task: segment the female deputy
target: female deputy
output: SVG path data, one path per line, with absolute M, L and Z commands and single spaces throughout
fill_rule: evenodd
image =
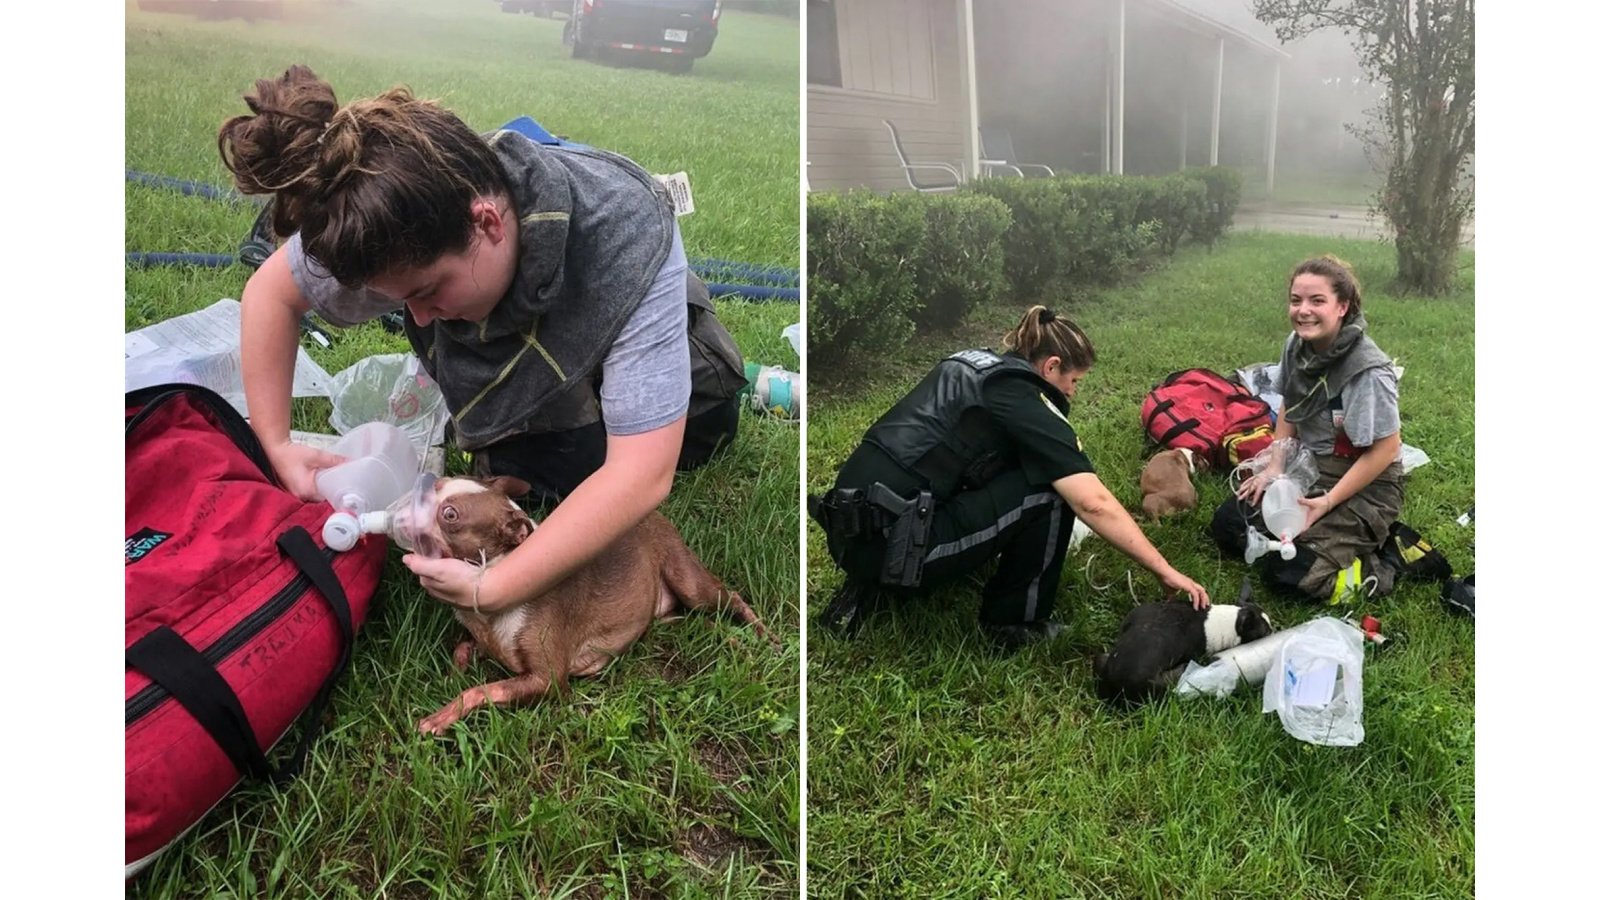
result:
M 430 593 L 447 602 L 491 612 L 544 592 L 663 502 L 676 469 L 697 466 L 735 435 L 740 363 L 725 330 L 712 317 L 703 286 L 689 271 L 669 199 L 653 177 L 626 158 L 592 148 L 540 145 L 511 130 L 481 137 L 452 113 L 401 88 L 340 106 L 328 84 L 301 65 L 275 80 L 260 80 L 244 99 L 251 112 L 223 123 L 218 148 L 241 192 L 273 194 L 272 229 L 287 239 L 250 278 L 243 293 L 242 368 L 251 421 L 285 487 L 304 498 L 315 498 L 314 474 L 339 458 L 289 441 L 289 399 L 300 317 L 310 308 L 334 325 L 347 326 L 405 307 L 405 335 L 447 400 L 457 446 L 473 453 L 475 475 L 518 475 L 544 498 L 564 498 L 536 532 L 502 563 L 482 573 L 463 561 L 405 558 Z M 732 387 L 691 415 L 691 369 L 711 368 L 711 382 Z M 717 353 L 691 353 L 691 331 L 699 348 L 715 345 Z
M 1168 564 L 1097 476 L 1068 421 L 1069 401 L 1096 358 L 1091 343 L 1075 324 L 1035 305 L 1004 339 L 1004 355 L 985 350 L 964 350 L 941 361 L 913 390 L 870 427 L 839 473 L 835 488 L 811 507 L 828 536 L 829 553 L 847 575 L 847 586 L 825 617 L 859 622 L 860 596 L 875 585 L 915 589 L 954 579 L 997 557 L 1000 565 L 984 587 L 978 623 L 988 637 L 1008 649 L 1057 636 L 1061 626 L 1049 620 L 1074 519 L 1079 517 L 1095 532 L 1158 577 L 1170 597 L 1182 592 L 1198 608 L 1210 605 L 1206 589 Z

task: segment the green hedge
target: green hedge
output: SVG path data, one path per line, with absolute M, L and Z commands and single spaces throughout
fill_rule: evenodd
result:
M 825 366 L 845 362 L 859 351 L 875 354 L 893 353 L 915 329 L 948 328 L 960 324 L 976 301 L 1015 290 L 1020 304 L 1068 284 L 1110 284 L 1146 266 L 1159 254 L 1171 254 L 1185 238 L 1211 244 L 1231 224 L 1243 181 L 1235 170 L 1211 166 L 1155 177 L 1065 175 L 1044 179 L 985 178 L 952 194 L 895 193 L 882 196 L 859 190 L 841 194 L 819 193 L 808 196 L 808 355 L 813 363 Z
M 1185 170 L 1180 175 L 1201 181 L 1206 186 L 1206 194 L 1198 225 L 1192 229 L 1192 237 L 1210 247 L 1232 223 L 1234 214 L 1241 199 L 1243 178 L 1237 170 L 1219 166 L 1190 168 Z
M 1005 238 L 1006 272 L 1013 286 L 1026 294 L 1038 293 L 1055 280 L 1093 284 L 1112 283 L 1147 264 L 1157 252 L 1171 254 L 1186 236 L 1210 243 L 1230 222 L 1238 200 L 1239 175 L 1233 171 L 1214 167 L 1155 177 L 1066 175 L 1045 179 L 996 178 L 981 180 L 963 190 L 995 197 L 1011 208 L 1015 223 Z
M 858 347 L 873 353 L 891 352 L 902 345 L 912 330 L 910 315 L 917 305 L 916 266 L 926 230 L 923 196 L 906 192 L 881 197 L 864 190 L 839 194 L 818 193 L 808 196 L 808 277 L 806 286 L 808 366 L 814 367 L 843 361 Z
M 934 195 L 923 195 L 926 229 L 916 267 L 917 289 L 922 304 L 911 313 L 920 330 L 949 329 L 962 323 L 975 301 L 1007 293 L 1002 237 L 1012 224 L 1012 215 L 1005 205 L 994 198 L 972 195 Z

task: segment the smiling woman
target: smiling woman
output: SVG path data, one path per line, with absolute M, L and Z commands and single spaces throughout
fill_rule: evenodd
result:
M 1310 497 L 1298 501 L 1307 516 L 1295 545 L 1310 551 L 1286 560 L 1273 553 L 1264 557 L 1271 581 L 1316 601 L 1338 604 L 1390 595 L 1401 575 L 1418 574 L 1441 557 L 1407 537 L 1411 529 L 1397 522 L 1405 494 L 1396 367 L 1367 333 L 1360 286 L 1349 264 L 1333 256 L 1321 256 L 1301 262 L 1290 274 L 1288 316 L 1292 332 L 1286 339 L 1274 389 L 1284 398 L 1266 468 L 1242 483 L 1238 497 L 1225 500 L 1215 512 L 1211 527 L 1214 539 L 1228 553 L 1243 557 L 1252 521 L 1260 522 L 1260 504 L 1267 487 L 1284 472 L 1290 456 L 1289 439 L 1298 439 L 1315 457 L 1319 476 Z

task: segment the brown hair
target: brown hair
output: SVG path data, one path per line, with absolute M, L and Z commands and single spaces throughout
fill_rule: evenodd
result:
M 1087 370 L 1095 361 L 1095 351 L 1087 336 L 1076 324 L 1067 319 L 1059 317 L 1043 305 L 1035 305 L 1028 310 L 1018 325 L 1003 337 L 1003 349 L 1016 352 L 1032 364 L 1053 355 L 1060 357 L 1066 369 Z
M 271 225 L 281 238 L 299 230 L 306 254 L 326 268 L 341 284 L 354 287 L 395 268 L 429 265 L 445 253 L 466 250 L 472 235 L 471 203 L 480 196 L 509 195 L 502 166 L 487 143 L 452 113 L 432 101 L 416 99 L 406 87 L 396 87 L 376 97 L 339 106 L 331 86 L 306 66 L 294 65 L 276 80 L 262 79 L 242 98 L 253 114 L 229 118 L 218 130 L 218 150 L 241 193 L 274 195 Z
M 1327 278 L 1331 285 L 1337 298 L 1348 303 L 1348 308 L 1340 323 L 1343 324 L 1352 320 L 1361 313 L 1361 296 L 1359 283 L 1352 269 L 1348 263 L 1332 255 L 1323 255 L 1305 261 L 1296 266 L 1289 278 L 1291 289 L 1295 279 L 1303 274 L 1312 274 Z

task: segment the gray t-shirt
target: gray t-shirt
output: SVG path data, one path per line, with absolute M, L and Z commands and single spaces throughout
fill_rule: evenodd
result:
M 1332 454 L 1338 430 L 1343 430 L 1355 447 L 1369 447 L 1377 440 L 1394 434 L 1400 430 L 1397 379 L 1393 366 L 1383 366 L 1363 371 L 1348 381 L 1340 397 L 1342 409 L 1328 408 L 1304 421 L 1296 423 L 1297 436 L 1310 451 L 1318 456 Z M 1292 364 L 1286 357 L 1281 360 L 1278 376 L 1273 386 L 1274 391 L 1283 391 L 1283 373 Z
M 677 226 L 674 222 L 672 246 L 650 289 L 615 339 L 602 364 L 601 413 L 608 434 L 632 435 L 664 427 L 687 413 L 691 391 L 686 280 L 688 265 Z M 403 303 L 370 289 L 347 290 L 313 260 L 305 255 L 298 232 L 286 242 L 287 260 L 296 285 L 319 316 L 334 326 L 349 327 L 402 307 Z

